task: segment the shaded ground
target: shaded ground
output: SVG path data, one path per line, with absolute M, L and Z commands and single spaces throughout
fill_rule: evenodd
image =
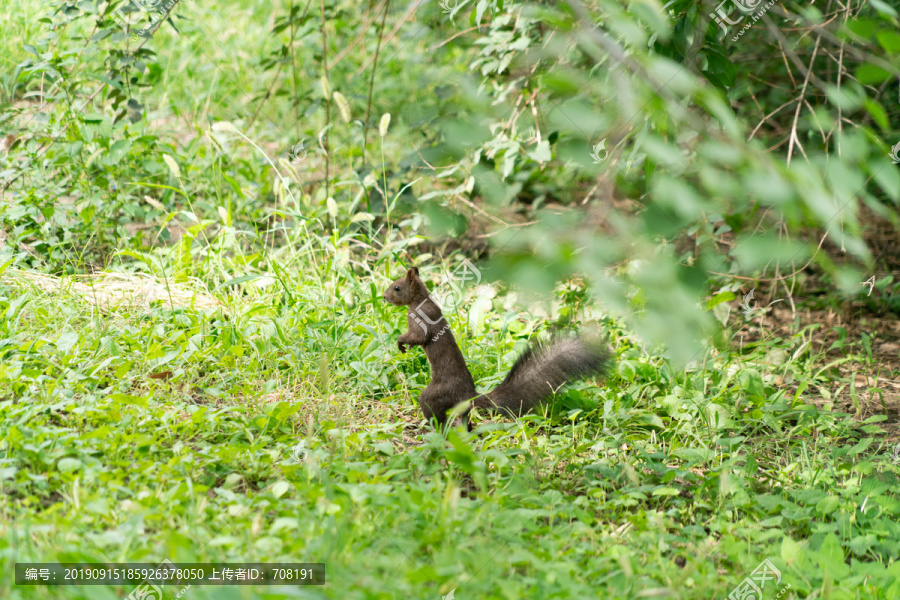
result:
M 815 357 L 815 369 L 828 368 L 837 375 L 836 382 L 824 389 L 812 380 L 804 395 L 808 402 L 848 413 L 862 419 L 881 414 L 887 415 L 886 428 L 894 439 L 900 439 L 900 319 L 897 313 L 897 283 L 900 279 L 900 231 L 887 217 L 880 217 L 864 206 L 861 217 L 864 227 L 864 238 L 875 260 L 874 280 L 892 276 L 894 281 L 882 291 L 861 281 L 859 296 L 849 299 L 837 299 L 826 284 L 824 272 L 813 264 L 803 271 L 803 284 L 794 289 L 793 306 L 788 296 L 792 281 L 761 281 L 757 293 L 759 313 L 744 324 L 733 340 L 739 346 L 774 340 L 797 338 L 792 348 L 797 349 L 805 342 L 809 342 L 808 351 Z M 835 264 L 846 264 L 851 262 L 839 248 L 826 239 L 821 248 Z M 796 382 L 785 381 L 789 385 L 796 389 Z

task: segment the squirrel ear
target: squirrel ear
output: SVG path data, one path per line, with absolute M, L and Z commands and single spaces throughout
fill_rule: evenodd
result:
M 411 281 L 415 278 L 419 277 L 419 271 L 417 267 L 412 267 L 408 270 L 406 278 Z

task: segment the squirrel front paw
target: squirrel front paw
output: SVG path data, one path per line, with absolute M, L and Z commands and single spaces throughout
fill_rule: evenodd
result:
M 402 342 L 398 340 L 397 345 L 401 353 L 405 353 L 406 351 L 406 347 L 407 345 Z

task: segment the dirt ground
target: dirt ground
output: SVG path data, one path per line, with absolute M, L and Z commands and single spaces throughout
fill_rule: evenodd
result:
M 834 366 L 840 379 L 826 391 L 811 385 L 804 394 L 806 401 L 856 416 L 862 420 L 882 413 L 889 418 L 882 424 L 892 439 L 900 440 L 900 319 L 895 298 L 892 306 L 879 290 L 861 281 L 859 295 L 835 302 L 833 289 L 825 284 L 823 271 L 812 264 L 803 270 L 801 291 L 792 297 L 791 280 L 748 282 L 747 291 L 756 283 L 758 306 L 765 307 L 760 316 L 747 322 L 735 338 L 736 345 L 774 338 L 789 340 L 800 332 L 810 341 L 809 352 L 821 355 L 816 363 L 817 370 L 850 354 L 872 355 L 869 359 L 840 362 Z M 880 280 L 889 275 L 893 276 L 892 288 L 900 279 L 900 229 L 887 218 L 880 217 L 864 206 L 860 217 L 864 230 L 864 238 L 874 258 L 874 268 L 868 275 Z M 827 238 L 820 249 L 834 264 L 847 264 L 853 261 Z

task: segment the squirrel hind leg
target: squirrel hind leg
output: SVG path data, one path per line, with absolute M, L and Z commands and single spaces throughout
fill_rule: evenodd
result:
M 435 411 L 429 403 L 420 400 L 420 408 L 425 419 L 428 422 L 436 425 L 438 429 L 442 428 L 446 422 L 447 418 L 446 411 L 441 410 Z
M 430 423 L 436 423 L 439 427 L 443 427 L 447 420 L 447 411 L 444 402 L 441 401 L 441 394 L 438 388 L 430 385 L 422 391 L 419 397 L 419 405 L 425 419 Z

